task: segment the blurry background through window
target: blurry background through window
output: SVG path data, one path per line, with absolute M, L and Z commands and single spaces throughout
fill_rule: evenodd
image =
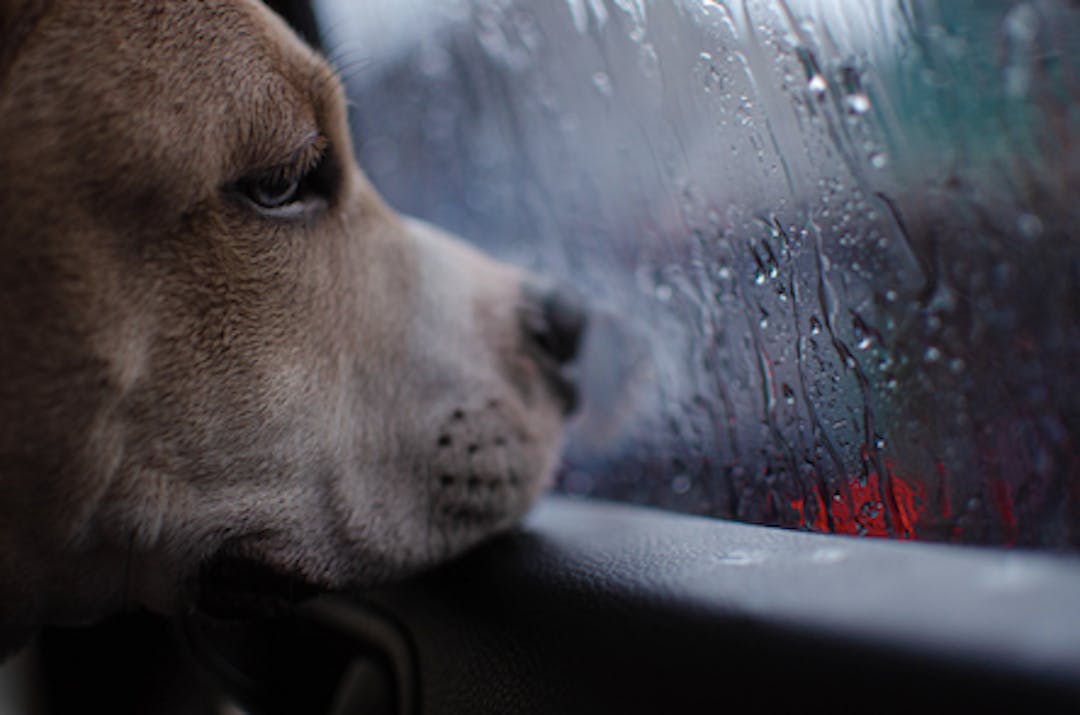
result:
M 573 429 L 560 490 L 727 518 L 826 532 L 1055 548 L 1080 548 L 1080 241 L 1074 235 L 1080 207 L 1080 3 L 1065 0 L 320 0 L 324 45 L 347 79 L 358 154 L 374 183 L 396 208 L 447 227 L 498 256 L 575 285 L 597 309 L 584 367 L 587 405 Z

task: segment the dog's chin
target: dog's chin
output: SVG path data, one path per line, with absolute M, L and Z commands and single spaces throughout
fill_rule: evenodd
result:
M 202 568 L 191 590 L 191 606 L 201 615 L 220 620 L 246 620 L 258 618 L 268 618 L 285 614 L 297 604 L 327 590 L 296 575 L 283 573 L 263 563 L 247 557 L 221 554 L 210 561 Z
M 378 568 L 369 562 L 362 580 L 352 581 L 348 575 L 334 585 L 310 577 L 298 572 L 286 571 L 256 557 L 236 553 L 226 548 L 205 562 L 183 591 L 187 596 L 180 608 L 214 620 L 229 621 L 245 621 L 286 615 L 302 602 L 323 593 L 374 586 L 409 577 L 462 554 L 486 539 L 505 530 L 518 520 L 525 509 L 524 501 L 484 498 L 478 500 L 468 484 L 462 484 L 462 493 L 443 496 L 433 507 L 427 530 L 426 548 L 407 559 L 386 558 Z

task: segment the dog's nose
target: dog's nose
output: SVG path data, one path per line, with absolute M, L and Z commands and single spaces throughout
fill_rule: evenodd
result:
M 576 293 L 565 288 L 546 288 L 530 284 L 524 289 L 526 308 L 523 312 L 523 327 L 532 344 L 543 356 L 559 367 L 570 362 L 578 355 L 587 323 L 587 314 L 582 299 Z

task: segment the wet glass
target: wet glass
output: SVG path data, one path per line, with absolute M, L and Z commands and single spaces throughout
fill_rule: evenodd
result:
M 1080 248 L 1073 231 L 1080 213 L 1080 5 L 1066 0 L 547 0 L 321 0 L 326 51 L 346 75 L 358 152 L 364 168 L 392 205 L 464 235 L 493 254 L 575 286 L 596 308 L 583 369 L 586 406 L 572 428 L 559 490 L 721 517 L 823 532 L 1065 549 L 1080 548 Z

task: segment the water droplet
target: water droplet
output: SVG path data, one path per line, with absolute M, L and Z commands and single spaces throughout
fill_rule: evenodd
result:
M 671 488 L 674 493 L 678 495 L 684 495 L 690 491 L 692 484 L 692 479 L 687 475 L 681 474 L 674 477 L 671 482 Z
M 1043 224 L 1040 218 L 1036 215 L 1029 213 L 1024 213 L 1019 216 L 1017 220 L 1017 227 L 1021 235 L 1028 240 L 1033 240 L 1038 238 L 1043 232 Z
M 791 386 L 785 383 L 784 382 L 781 389 L 783 397 L 785 401 L 789 405 L 795 405 L 795 393 Z
M 873 167 L 877 169 L 884 169 L 888 164 L 888 156 L 883 152 L 872 152 L 869 157 L 870 162 Z
M 1039 18 L 1036 10 L 1028 3 L 1021 3 L 1007 13 L 1003 22 L 1003 29 L 1010 40 L 1019 44 L 1029 44 L 1037 37 Z
M 766 276 L 762 271 L 758 270 L 759 271 L 755 271 L 754 277 L 754 281 L 755 285 L 764 285 L 766 281 Z
M 851 114 L 860 115 L 864 114 L 869 111 L 871 105 L 869 97 L 863 93 L 858 93 L 849 95 L 844 98 L 844 105 Z
M 592 75 L 592 84 L 599 94 L 605 97 L 609 97 L 612 96 L 613 90 L 610 77 L 606 72 L 598 71 Z
M 936 363 L 941 359 L 942 353 L 940 349 L 931 345 L 925 350 L 924 357 L 925 361 L 929 363 Z
M 731 269 L 726 266 L 722 266 L 716 271 L 716 275 L 719 280 L 724 281 L 730 281 L 733 277 L 733 273 Z
M 873 337 L 871 331 L 866 326 L 861 317 L 856 314 L 853 318 L 852 323 L 852 333 L 856 341 L 856 348 L 861 351 L 865 351 L 871 347 L 873 343 Z
M 810 93 L 819 98 L 823 96 L 827 90 L 828 87 L 827 82 L 823 76 L 819 74 L 814 74 L 808 79 L 807 88 Z
M 671 286 L 661 283 L 656 286 L 654 293 L 657 299 L 662 302 L 667 302 L 671 299 L 673 292 Z
M 584 34 L 588 28 L 588 21 L 589 17 L 587 8 L 583 0 L 567 0 L 571 13 L 574 26 L 579 34 Z
M 656 50 L 651 43 L 642 43 L 640 47 L 638 55 L 638 63 L 640 71 L 647 77 L 655 77 L 659 76 L 659 57 Z
M 811 317 L 809 325 L 810 329 L 811 335 L 818 336 L 822 331 L 822 326 L 820 320 L 816 317 Z

